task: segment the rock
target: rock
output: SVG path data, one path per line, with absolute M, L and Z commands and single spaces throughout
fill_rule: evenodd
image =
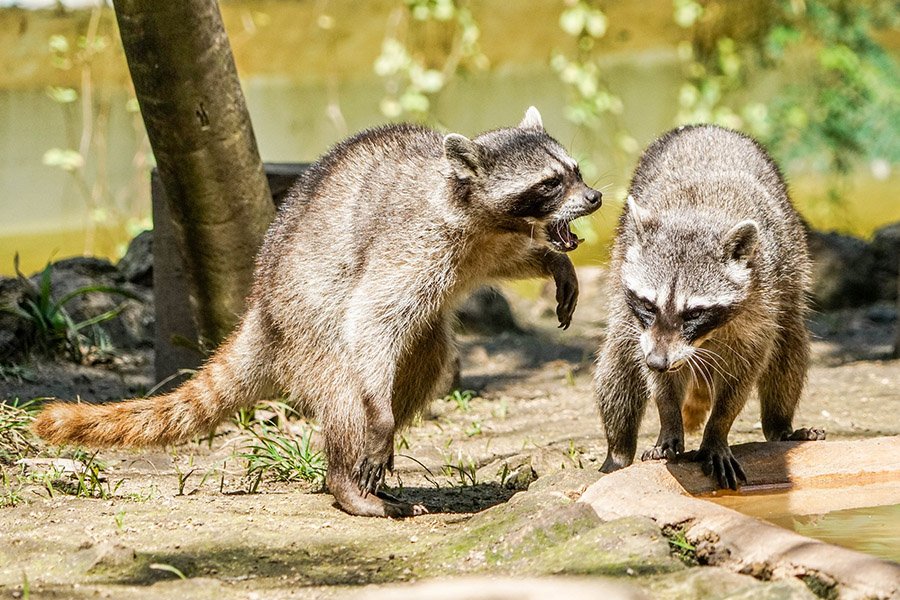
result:
M 151 229 L 142 232 L 132 239 L 125 254 L 117 264 L 121 276 L 125 281 L 149 288 L 153 285 L 153 233 Z
M 64 308 L 76 324 L 122 306 L 122 310 L 116 316 L 97 325 L 114 347 L 125 348 L 145 347 L 153 343 L 154 332 L 153 297 L 152 288 L 146 288 L 123 281 L 117 268 L 105 259 L 76 257 L 62 260 L 51 266 L 51 286 L 53 298 L 57 300 L 81 288 L 98 286 L 120 289 L 134 297 L 103 291 L 78 294 L 65 303 Z M 39 286 L 41 273 L 31 276 L 31 281 Z M 90 334 L 90 328 L 82 329 L 82 334 Z
M 90 554 L 90 559 L 87 572 L 92 572 L 105 569 L 116 569 L 128 566 L 136 562 L 137 556 L 136 551 L 132 548 L 111 540 L 106 540 L 84 551 Z
M 357 600 L 543 600 L 549 598 L 565 598 L 569 600 L 641 600 L 648 597 L 639 590 L 630 585 L 600 578 L 514 578 L 481 576 L 427 581 L 409 585 L 405 584 L 385 586 L 377 589 L 367 589 L 351 597 Z
M 0 361 L 6 362 L 21 355 L 26 349 L 27 345 L 33 334 L 33 326 L 28 320 L 6 310 L 0 310 Z M 25 289 L 20 281 L 16 278 L 0 278 L 0 309 L 18 307 L 25 297 Z
M 570 497 L 575 496 L 579 496 L 586 488 L 594 483 L 602 477 L 602 474 L 592 468 L 584 469 L 571 468 L 562 470 L 548 475 L 539 477 L 536 481 L 529 486 L 529 491 L 545 491 L 556 490 L 565 494 Z
M 661 599 L 684 600 L 706 600 L 710 598 L 721 598 L 751 600 L 813 600 L 817 598 L 800 580 L 783 580 L 772 582 L 759 581 L 748 575 L 738 574 L 719 567 L 696 567 L 652 579 L 643 585 L 652 597 Z
M 812 295 L 815 309 L 833 309 L 870 304 L 878 299 L 878 286 L 874 275 L 876 260 L 872 247 L 863 240 L 833 232 L 826 233 L 810 231 L 808 235 L 810 252 L 813 264 Z
M 461 559 L 470 566 L 529 563 L 550 545 L 561 543 L 582 532 L 588 531 L 601 522 L 590 506 L 574 502 L 562 493 L 553 492 L 521 492 L 513 496 L 507 503 L 496 506 L 475 515 L 467 524 L 456 543 L 450 545 L 452 556 L 447 558 L 457 561 Z
M 898 270 L 900 270 L 900 222 L 883 227 L 876 231 L 872 242 L 875 264 L 875 275 L 879 298 L 883 300 L 896 300 L 898 295 Z
M 645 575 L 670 572 L 685 569 L 684 565 L 671 554 L 668 541 L 654 521 L 647 517 L 627 517 L 600 524 L 589 530 L 581 533 L 562 543 L 547 548 L 540 556 L 540 565 L 549 572 L 579 575 L 607 575 L 624 576 Z
M 488 286 L 483 286 L 474 292 L 457 311 L 457 316 L 460 328 L 463 332 L 485 335 L 493 335 L 503 332 L 518 332 L 522 331 L 514 319 L 509 302 L 501 292 L 495 288 Z

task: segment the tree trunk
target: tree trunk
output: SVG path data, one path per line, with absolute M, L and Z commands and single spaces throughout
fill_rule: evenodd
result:
M 897 307 L 895 323 L 895 338 L 892 356 L 896 359 L 900 359 L 900 262 L 898 262 L 897 285 Z
M 255 255 L 275 212 L 228 41 L 216 0 L 113 0 L 122 41 L 148 137 L 151 144 L 190 282 L 192 307 L 203 347 L 210 348 L 227 336 L 242 312 L 252 278 Z

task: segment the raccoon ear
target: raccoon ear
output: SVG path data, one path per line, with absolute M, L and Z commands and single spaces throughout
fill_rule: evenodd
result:
M 443 142 L 445 155 L 455 175 L 461 179 L 469 179 L 477 177 L 482 169 L 482 164 L 480 148 L 478 144 L 462 135 L 453 133 L 445 136 Z
M 531 105 L 526 111 L 523 119 L 520 123 L 518 127 L 524 129 L 532 129 L 540 131 L 544 131 L 544 127 L 542 122 L 542 118 L 537 108 Z
M 753 255 L 758 245 L 759 233 L 759 228 L 756 222 L 752 220 L 744 220 L 735 225 L 724 237 L 723 246 L 725 260 L 734 261 L 747 262 Z
M 631 194 L 626 198 L 627 211 L 635 227 L 639 239 L 643 239 L 647 227 L 655 223 L 655 218 L 649 210 L 639 205 Z

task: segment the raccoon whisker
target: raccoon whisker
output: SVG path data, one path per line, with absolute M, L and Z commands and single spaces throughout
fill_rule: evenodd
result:
M 698 353 L 694 354 L 696 358 L 713 369 L 717 373 L 725 379 L 737 380 L 736 376 L 724 369 L 722 365 L 714 361 L 720 358 L 711 353 L 710 354 Z
M 748 359 L 745 357 L 732 346 L 723 340 L 718 338 L 711 340 L 715 343 L 723 345 L 727 349 L 735 356 L 744 362 L 747 367 L 752 369 L 752 366 Z
M 713 393 L 714 386 L 713 386 L 711 374 L 709 373 L 703 368 L 704 364 L 697 355 L 691 355 L 685 360 L 691 369 L 692 376 L 694 377 L 695 381 L 699 381 L 700 378 L 697 377 L 695 373 L 695 368 L 696 366 L 696 371 L 700 373 L 702 379 L 710 393 Z
M 688 365 L 691 366 L 691 373 L 693 374 L 694 366 L 702 377 L 707 388 L 711 391 L 713 386 L 712 379 L 712 374 L 705 368 L 707 365 L 702 361 L 698 355 L 693 354 L 687 358 Z
M 727 366 L 727 362 L 722 356 L 715 352 L 705 348 L 695 348 L 695 351 L 702 356 L 706 356 L 710 358 L 718 366 L 723 369 Z

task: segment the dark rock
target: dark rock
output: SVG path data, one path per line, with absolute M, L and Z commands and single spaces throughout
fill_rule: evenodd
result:
M 125 254 L 116 266 L 125 281 L 150 288 L 153 284 L 153 233 L 150 229 L 142 232 L 131 241 Z
M 21 355 L 26 349 L 27 344 L 33 334 L 33 328 L 31 322 L 8 310 L 20 306 L 25 296 L 25 288 L 17 278 L 0 278 L 0 361 L 5 361 Z
M 485 285 L 474 292 L 457 311 L 457 315 L 460 327 L 463 332 L 487 335 L 493 335 L 503 332 L 522 332 L 520 328 L 513 317 L 509 302 L 498 289 Z
M 826 233 L 811 231 L 808 236 L 813 266 L 812 294 L 815 308 L 821 310 L 857 306 L 870 304 L 878 299 L 878 286 L 874 276 L 876 259 L 872 247 L 863 240 L 833 232 Z
M 875 275 L 879 298 L 885 300 L 893 300 L 898 298 L 898 270 L 900 270 L 900 222 L 883 227 L 876 231 L 872 242 L 875 264 Z

